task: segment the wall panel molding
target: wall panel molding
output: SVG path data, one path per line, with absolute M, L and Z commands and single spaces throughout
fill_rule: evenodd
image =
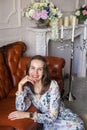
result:
M 0 0 L 0 17 L 1 15 L 0 20 L 0 29 L 9 28 L 13 28 L 21 26 L 21 0 Z
M 21 37 L 19 36 L 13 36 L 11 37 L 6 37 L 3 39 L 0 38 L 0 47 L 8 44 L 11 43 L 18 41 L 22 41 Z

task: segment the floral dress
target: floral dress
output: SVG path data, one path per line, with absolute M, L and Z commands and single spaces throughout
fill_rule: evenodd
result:
M 60 98 L 60 94 L 58 85 L 56 81 L 52 80 L 50 86 L 49 90 L 43 94 L 43 95 L 39 97 L 31 92 L 30 88 L 27 85 L 24 89 L 20 94 L 16 94 L 16 109 L 19 110 L 25 111 L 30 107 L 31 103 L 32 102 L 35 107 L 41 111 L 41 113 L 37 113 L 37 116 L 35 120 L 33 121 L 40 123 L 44 124 L 43 125 L 43 130 L 85 130 L 83 121 L 81 120 L 77 114 L 73 113 L 72 113 L 70 109 L 67 109 L 65 108 L 63 103 Z

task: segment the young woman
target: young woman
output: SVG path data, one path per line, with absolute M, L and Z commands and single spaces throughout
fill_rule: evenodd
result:
M 33 57 L 32 58 L 29 64 L 27 74 L 19 83 L 18 86 L 18 90 L 16 94 L 16 108 L 20 111 L 15 111 L 9 114 L 8 118 L 11 120 L 26 118 L 30 118 L 34 120 L 35 122 L 42 123 L 43 125 L 43 130 L 84 130 L 84 126 L 83 121 L 79 118 L 77 114 L 71 112 L 70 109 L 66 109 L 64 106 L 63 102 L 61 101 L 60 96 L 59 87 L 56 81 L 52 80 L 52 82 L 49 77 L 49 74 L 46 61 L 43 56 L 37 55 Z M 41 111 L 41 113 L 36 113 L 38 112 L 32 113 L 26 112 L 26 111 L 30 106 L 31 102 L 33 103 L 35 107 Z M 30 82 L 34 85 L 23 85 L 27 82 Z

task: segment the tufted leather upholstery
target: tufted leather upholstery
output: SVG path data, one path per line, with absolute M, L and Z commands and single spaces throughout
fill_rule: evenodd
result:
M 28 60 L 29 58 L 28 57 L 24 57 L 22 56 L 24 51 L 26 50 L 26 47 L 24 43 L 18 43 L 14 45 L 9 49 L 8 48 L 6 55 L 7 59 L 7 63 L 9 67 L 12 77 L 14 86 L 17 86 L 18 83 L 24 75 L 26 71 L 26 65 L 28 64 Z
M 7 96 L 9 92 L 12 88 L 12 84 L 11 80 L 9 76 L 8 69 L 6 68 L 8 68 L 5 63 L 4 61 L 4 57 L 2 53 L 0 51 L 0 99 L 1 99 Z
M 21 79 L 22 78 L 26 75 L 26 68 L 29 61 L 31 57 L 28 57 L 23 55 L 26 50 L 27 47 L 26 47 L 25 43 L 21 42 L 17 42 L 1 47 L 0 50 L 0 128 L 3 130 L 3 129 L 10 130 L 40 130 L 39 124 L 38 123 L 34 123 L 31 119 L 26 119 L 11 121 L 8 118 L 8 114 L 13 111 L 15 110 L 15 92 L 17 91 L 17 87 L 18 83 Z M 46 58 L 49 68 L 51 78 L 57 80 L 59 84 L 61 92 L 62 93 L 64 85 L 63 79 L 62 70 L 65 64 L 65 60 L 62 58 L 48 56 L 44 57 Z M 32 105 L 29 110 L 30 111 L 39 111 Z
M 50 56 L 45 56 L 45 57 L 47 61 L 48 66 L 51 78 L 52 79 L 56 80 L 58 83 L 60 87 L 61 95 L 63 95 L 64 89 L 63 90 L 64 85 L 63 72 L 62 71 L 64 67 L 65 63 L 65 60 L 62 58 Z

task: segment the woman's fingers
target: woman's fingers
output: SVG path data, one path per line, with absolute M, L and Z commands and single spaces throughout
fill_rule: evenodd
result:
M 17 119 L 21 119 L 26 118 L 28 114 L 24 112 L 20 111 L 15 111 L 13 112 L 8 115 L 8 119 L 13 120 Z
M 23 89 L 23 85 L 28 82 L 32 83 L 34 85 L 36 83 L 35 79 L 31 79 L 33 78 L 28 75 L 27 75 L 19 82 L 18 87 L 18 92 L 20 93 Z
M 13 112 L 8 115 L 8 119 L 13 120 L 17 119 L 17 115 L 16 111 L 14 112 Z
M 26 75 L 20 82 L 20 84 L 25 84 L 27 82 L 31 82 L 34 86 L 35 82 L 30 76 Z

